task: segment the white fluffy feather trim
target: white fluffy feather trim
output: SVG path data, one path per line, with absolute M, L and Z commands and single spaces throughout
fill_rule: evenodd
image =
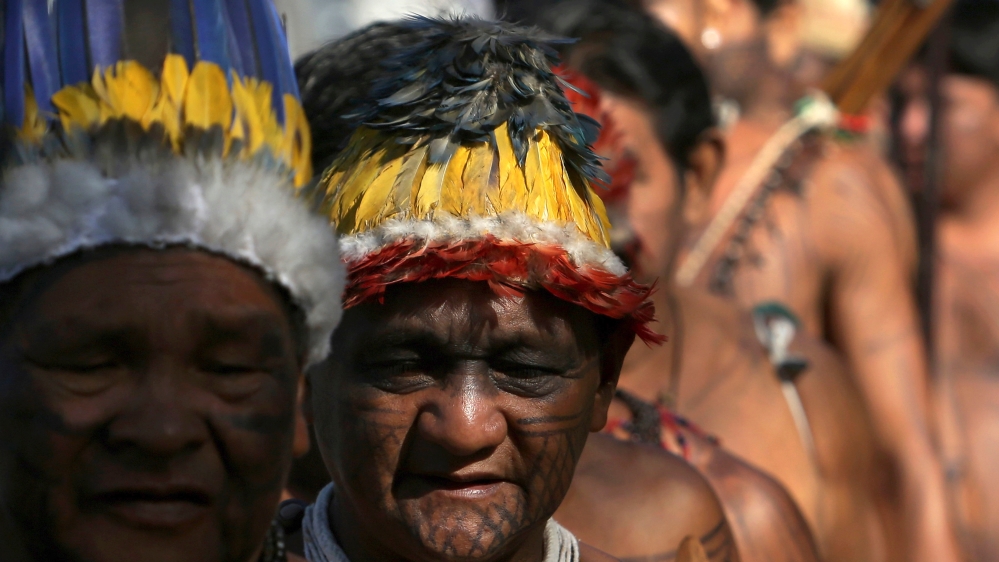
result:
M 589 239 L 575 225 L 552 221 L 539 221 L 523 213 L 510 212 L 497 216 L 460 218 L 449 214 L 439 214 L 432 220 L 395 219 L 387 221 L 370 231 L 342 237 L 340 242 L 343 259 L 349 263 L 359 260 L 399 240 L 420 240 L 428 243 L 478 240 L 490 235 L 498 239 L 558 247 L 563 248 L 577 267 L 589 266 L 621 277 L 628 271 L 619 258 L 608 248 Z
M 180 244 L 204 249 L 259 268 L 269 279 L 285 287 L 305 313 L 310 333 L 309 365 L 324 359 L 329 350 L 329 339 L 340 318 L 344 273 L 338 254 L 336 238 L 325 219 L 309 212 L 304 204 L 295 198 L 287 180 L 252 163 L 188 158 L 165 153 L 150 157 L 116 162 L 114 177 L 109 178 L 93 163 L 66 158 L 7 168 L 0 184 L 0 282 L 8 281 L 27 269 L 65 257 L 80 250 L 118 243 L 157 247 Z

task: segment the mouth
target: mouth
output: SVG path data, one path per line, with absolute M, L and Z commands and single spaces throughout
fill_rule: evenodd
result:
M 484 475 L 461 476 L 457 475 L 427 475 L 410 475 L 404 479 L 409 481 L 407 487 L 417 496 L 429 494 L 437 494 L 459 499 L 483 499 L 498 493 L 503 486 L 511 483 L 507 480 L 502 478 Z
M 206 515 L 212 503 L 210 494 L 198 489 L 183 487 L 169 487 L 165 488 L 147 488 L 119 489 L 97 493 L 91 497 L 90 502 L 95 509 L 106 513 L 129 526 L 150 529 L 174 529 L 187 526 L 194 523 Z

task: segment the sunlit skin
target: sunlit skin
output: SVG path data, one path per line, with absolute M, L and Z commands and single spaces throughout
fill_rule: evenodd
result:
M 633 337 L 625 331 L 599 335 L 595 314 L 544 293 L 529 291 L 520 296 L 499 296 L 486 283 L 448 279 L 389 287 L 383 304 L 367 303 L 348 309 L 333 339 L 335 361 L 309 376 L 309 413 L 315 424 L 318 444 L 337 488 L 330 514 L 334 532 L 351 561 L 411 561 L 535 561 L 542 558 L 544 526 L 565 495 L 588 434 L 603 427 L 622 359 Z M 603 555 L 585 548 L 584 560 L 603 560 Z
M 577 467 L 570 489 L 555 515 L 556 519 L 583 541 L 620 558 L 623 562 L 654 561 L 665 562 L 676 559 L 681 541 L 688 536 L 700 539 L 710 562 L 735 562 L 740 560 L 724 510 L 707 480 L 690 464 L 678 456 L 649 445 L 624 441 L 605 434 L 595 434 L 590 436 Z
M 719 495 L 743 560 L 815 560 L 815 551 L 807 525 L 781 485 L 734 457 L 727 450 L 755 452 L 765 449 L 769 466 L 780 467 L 783 475 L 797 474 L 813 498 L 817 486 L 774 375 L 753 335 L 746 316 L 698 291 L 679 290 L 667 281 L 654 297 L 660 317 L 659 329 L 672 339 L 662 348 L 634 346 L 626 359 L 619 386 L 650 402 L 660 401 L 677 406 L 680 413 L 721 437 L 725 450 L 686 430 L 682 435 L 690 447 L 692 464 L 702 471 Z M 698 221 L 706 210 L 714 177 L 722 157 L 723 147 L 715 132 L 709 130 L 690 154 L 688 167 L 681 175 L 656 134 L 651 113 L 638 101 L 601 91 L 601 109 L 620 135 L 621 148 L 634 162 L 634 178 L 629 187 L 625 213 L 639 245 L 635 260 L 640 277 L 668 281 L 687 226 Z M 630 414 L 621 403 L 612 405 L 612 417 L 625 418 Z M 668 437 L 675 430 L 663 427 Z M 671 450 L 681 452 L 678 443 Z
M 938 229 L 936 316 L 936 365 L 939 383 L 937 397 L 944 411 L 957 411 L 956 432 L 948 436 L 959 517 L 975 559 L 986 560 L 999 556 L 999 543 L 993 530 L 999 522 L 999 488 L 994 477 L 996 445 L 999 441 L 999 386 L 996 381 L 999 353 L 999 284 L 996 280 L 999 269 L 999 249 L 997 223 L 999 216 L 999 165 L 994 156 L 999 146 L 999 90 L 993 83 L 978 77 L 954 74 L 945 76 L 940 85 L 943 108 L 941 123 L 944 174 Z M 906 103 L 901 118 L 905 154 L 909 163 L 919 166 L 924 161 L 929 123 L 925 75 L 918 66 L 910 69 L 903 84 Z
M 886 163 L 866 142 L 850 146 L 827 141 L 798 193 L 781 189 L 770 200 L 763 217 L 752 232 L 732 280 L 731 296 L 744 307 L 776 299 L 793 309 L 811 336 L 824 338 L 844 353 L 877 431 L 877 438 L 899 469 L 893 480 L 900 483 L 899 513 L 906 543 L 889 549 L 912 561 L 953 561 L 958 557 L 956 540 L 948 525 L 943 470 L 934 450 L 928 398 L 926 362 L 911 283 L 915 265 L 915 236 L 909 203 Z M 790 116 L 794 101 L 804 93 L 793 78 L 798 42 L 800 7 L 785 1 L 764 19 L 749 0 L 648 0 L 650 5 L 698 2 L 702 6 L 701 29 L 688 34 L 700 38 L 704 29 L 713 28 L 722 35 L 713 50 L 698 41 L 691 47 L 701 54 L 718 92 L 739 102 L 742 115 L 726 133 L 728 156 L 712 199 L 712 213 L 717 212 L 748 168 L 762 146 Z M 724 240 L 695 283 L 708 287 L 716 263 L 729 243 Z M 731 39 L 720 32 L 730 28 L 740 30 Z
M 256 562 L 295 451 L 303 452 L 309 443 L 294 439 L 305 425 L 299 407 L 301 363 L 288 308 L 282 296 L 257 272 L 220 257 L 188 249 L 152 250 L 134 248 L 102 251 L 68 259 L 34 274 L 5 296 L 17 304 L 5 308 L 0 343 L 0 376 L 3 380 L 0 423 L 5 454 L 16 460 L 6 478 L 4 499 L 38 560 Z

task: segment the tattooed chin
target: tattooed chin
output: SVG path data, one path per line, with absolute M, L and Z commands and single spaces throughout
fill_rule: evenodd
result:
M 400 516 L 413 535 L 426 549 L 442 559 L 474 560 L 491 557 L 509 546 L 509 541 L 525 529 L 534 525 L 543 517 L 540 510 L 527 510 L 527 499 L 522 489 L 514 484 L 505 483 L 493 493 L 494 497 L 478 501 L 471 498 L 442 497 L 434 493 L 399 501 Z

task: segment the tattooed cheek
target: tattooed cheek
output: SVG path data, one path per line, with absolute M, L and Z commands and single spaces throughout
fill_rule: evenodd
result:
M 535 471 L 531 478 L 529 487 L 530 495 L 528 510 L 532 519 L 548 518 L 555 511 L 569 488 L 576 464 L 588 437 L 588 428 L 575 425 L 567 429 L 541 434 L 532 438 L 538 451 L 534 463 Z

